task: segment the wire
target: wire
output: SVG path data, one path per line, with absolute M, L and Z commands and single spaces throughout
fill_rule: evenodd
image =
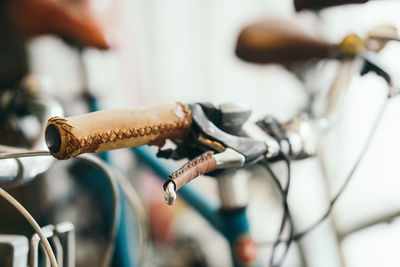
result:
M 112 218 L 112 224 L 107 248 L 102 261 L 103 266 L 106 267 L 110 266 L 112 259 L 115 247 L 115 242 L 119 227 L 120 223 L 120 218 L 121 208 L 119 192 L 118 186 L 118 182 L 116 177 L 108 165 L 96 156 L 87 154 L 83 154 L 76 157 L 81 160 L 85 161 L 96 166 L 101 169 L 104 173 L 109 183 L 112 194 L 113 202 L 113 210 L 114 210 Z
M 365 144 L 354 164 L 352 168 L 346 177 L 345 181 L 341 187 L 330 202 L 329 206 L 325 213 L 321 217 L 321 218 L 304 230 L 294 235 L 291 235 L 288 240 L 284 240 L 280 239 L 278 243 L 285 242 L 286 243 L 299 240 L 317 227 L 328 217 L 334 206 L 337 201 L 346 188 L 367 151 L 373 138 L 386 109 L 388 101 L 386 99 L 376 118 L 374 122 L 371 130 L 368 136 Z M 263 244 L 267 244 L 271 242 L 263 242 Z M 268 165 L 262 165 L 266 167 Z
M 87 155 L 81 155 L 77 158 L 86 161 L 100 168 L 106 175 L 107 179 L 109 182 L 113 197 L 114 207 L 114 212 L 112 220 L 113 221 L 112 228 L 110 235 L 109 245 L 106 251 L 103 262 L 104 266 L 108 266 L 111 262 L 114 249 L 114 245 L 119 226 L 120 210 L 118 183 L 120 183 L 123 191 L 131 205 L 132 209 L 138 220 L 140 238 L 141 256 L 139 260 L 140 265 L 143 265 L 147 256 L 150 242 L 149 225 L 143 205 L 141 203 L 136 191 L 125 177 L 121 175 L 114 175 L 106 164 L 95 156 L 85 154 Z M 47 151 L 23 151 L 25 152 L 5 153 L 0 153 L 0 159 L 4 159 L 37 156 L 47 156 L 51 154 Z
M 139 266 L 143 266 L 147 258 L 148 252 L 149 247 L 150 249 L 150 235 L 149 224 L 145 210 L 136 191 L 130 182 L 126 178 L 126 177 L 121 174 L 116 176 L 120 184 L 122 189 L 130 204 L 135 215 L 138 220 L 140 239 L 140 249 L 141 247 L 140 255 L 140 259 L 138 260 Z
M 290 227 L 289 238 L 287 242 L 286 243 L 286 247 L 283 255 L 278 265 L 279 266 L 282 264 L 287 254 L 291 244 L 293 240 L 292 238 L 294 233 L 294 225 L 288 205 L 287 201 L 287 197 L 289 192 L 289 187 L 291 180 L 291 167 L 289 158 L 287 155 L 283 155 L 285 163 L 286 163 L 287 167 L 287 184 L 284 190 L 285 196 L 285 211 L 287 215 L 287 219 L 289 222 Z M 283 228 L 282 226 L 280 233 L 279 239 L 280 239 L 283 232 Z M 277 239 L 275 247 L 276 246 L 278 246 L 280 242 Z
M 119 226 L 120 212 L 121 207 L 119 193 L 118 184 L 117 180 L 112 172 L 108 166 L 102 161 L 96 157 L 92 155 L 85 154 L 77 157 L 79 159 L 83 160 L 92 164 L 100 168 L 104 173 L 109 183 L 112 194 L 113 202 L 113 208 L 114 212 L 112 218 L 112 224 L 108 246 L 104 255 L 103 266 L 107 267 L 111 265 L 112 258 L 114 251 L 114 246 Z M 21 152 L 0 153 L 0 159 L 19 158 L 23 157 L 44 156 L 49 156 L 51 152 L 47 151 L 24 151 Z
M 282 198 L 283 204 L 283 209 L 284 213 L 283 214 L 281 223 L 280 228 L 277 239 L 273 245 L 273 247 L 270 260 L 270 266 L 273 266 L 276 249 L 276 248 L 279 244 L 279 239 L 280 241 L 287 219 L 288 215 L 287 214 L 287 206 L 285 202 L 287 201 L 287 184 L 284 190 L 282 186 L 279 182 L 279 186 L 281 189 Z M 266 167 L 270 173 L 274 178 L 274 180 L 277 184 L 278 186 L 278 180 L 274 173 L 273 173 L 271 168 L 267 165 L 266 166 Z M 288 183 L 289 185 L 289 181 L 288 179 Z M 288 177 L 289 179 L 289 174 Z
M 337 201 L 346 188 L 367 151 L 375 134 L 379 124 L 383 116 L 387 106 L 388 101 L 386 99 L 375 120 L 373 124 L 372 129 L 368 136 L 365 144 L 352 168 L 348 174 L 343 184 L 332 200 L 331 200 L 328 208 L 321 218 L 314 223 L 305 230 L 296 234 L 294 232 L 293 221 L 290 214 L 287 203 L 287 196 L 289 187 L 290 179 L 290 162 L 288 158 L 284 156 L 284 160 L 285 160 L 288 167 L 288 182 L 286 186 L 288 190 L 283 189 L 277 177 L 269 165 L 265 160 L 263 166 L 269 171 L 281 194 L 284 199 L 284 215 L 278 237 L 278 240 L 275 241 L 271 258 L 270 262 L 270 266 L 280 266 L 282 263 L 291 243 L 300 239 L 316 228 L 318 226 L 328 217 L 334 206 Z M 278 265 L 273 265 L 274 256 L 275 248 L 282 242 L 286 243 L 286 249 L 281 260 Z M 283 231 L 284 225 L 286 220 L 288 220 L 291 226 L 290 231 L 289 238 L 286 240 L 282 240 L 281 237 Z M 271 242 L 263 242 L 258 244 L 261 245 L 271 244 Z
M 0 187 L 0 195 L 5 199 L 20 212 L 31 225 L 35 231 L 38 235 L 43 245 L 47 255 L 49 257 L 51 264 L 52 267 L 58 267 L 58 266 L 55 255 L 46 237 L 38 224 L 29 212 L 13 197 Z
M 293 238 L 294 240 L 298 240 L 313 230 L 323 222 L 329 215 L 332 210 L 334 205 L 337 201 L 346 188 L 363 158 L 366 153 L 375 134 L 379 124 L 383 116 L 387 106 L 388 101 L 386 99 L 375 120 L 371 130 L 367 138 L 366 142 L 357 159 L 355 163 L 350 171 L 347 176 L 344 183 L 331 201 L 328 208 L 321 218 L 314 223 L 305 230 L 301 232 L 294 235 Z
M 287 156 L 282 154 L 285 162 L 287 166 L 287 182 L 285 188 L 283 188 L 276 174 L 274 173 L 267 160 L 265 160 L 263 165 L 271 175 L 276 185 L 282 196 L 283 208 L 284 212 L 280 228 L 278 235 L 277 240 L 274 242 L 270 260 L 270 266 L 280 266 L 286 256 L 292 241 L 292 236 L 294 231 L 293 222 L 287 201 L 288 191 L 289 193 L 290 179 L 291 174 L 290 167 L 290 162 Z M 285 250 L 283 255 L 281 259 L 278 264 L 274 265 L 274 259 L 276 248 L 281 242 L 281 237 L 283 233 L 284 228 L 287 222 L 289 223 L 290 231 L 289 235 L 289 239 L 285 242 L 286 244 Z
M 150 243 L 149 224 L 147 220 L 147 216 L 144 208 L 140 201 L 139 197 L 136 191 L 127 179 L 122 174 L 118 173 L 114 174 L 109 166 L 104 162 L 98 158 L 92 155 L 85 154 L 77 157 L 84 160 L 85 160 L 93 164 L 102 169 L 105 173 L 108 179 L 113 192 L 113 198 L 120 199 L 117 194 L 118 190 L 117 182 L 121 185 L 120 187 L 123 191 L 129 202 L 132 208 L 133 212 L 138 220 L 140 240 L 140 247 L 141 249 L 139 263 L 141 264 L 138 266 L 143 266 L 144 262 L 147 257 L 148 249 L 150 247 Z M 110 239 L 110 244 L 114 244 L 118 230 L 118 228 L 114 227 L 115 225 L 119 226 L 119 220 L 117 221 L 113 220 L 112 233 Z M 104 266 L 108 266 L 108 264 L 111 260 L 112 253 L 114 248 L 114 246 L 107 248 L 109 256 L 105 257 Z M 120 218 L 120 213 L 121 208 L 116 208 L 113 210 L 118 210 L 118 214 L 114 214 L 114 218 Z M 114 200 L 114 204 L 120 207 L 119 200 L 116 204 Z

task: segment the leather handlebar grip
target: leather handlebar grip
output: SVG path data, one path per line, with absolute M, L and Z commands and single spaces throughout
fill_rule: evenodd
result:
M 46 143 L 51 154 L 58 159 L 67 159 L 88 152 L 97 152 L 130 147 L 135 147 L 143 145 L 163 145 L 166 139 L 173 138 L 182 138 L 190 131 L 192 120 L 190 108 L 186 105 L 178 102 L 171 104 L 164 104 L 142 108 L 111 110 L 100 111 L 72 117 L 66 118 L 55 117 L 50 119 L 47 124 L 45 133 Z
M 175 191 L 177 191 L 187 183 L 201 175 L 206 174 L 213 171 L 217 169 L 217 164 L 216 160 L 213 156 L 213 151 L 208 151 L 193 159 L 184 165 L 178 170 L 174 172 L 169 175 L 169 179 L 164 183 L 164 191 L 169 182 L 173 182 L 175 186 Z
M 300 11 L 306 9 L 312 10 L 316 10 L 328 7 L 347 4 L 359 4 L 367 2 L 369 0 L 294 0 L 294 3 L 296 11 Z

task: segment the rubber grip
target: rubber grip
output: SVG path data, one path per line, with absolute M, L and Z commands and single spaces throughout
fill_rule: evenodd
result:
M 279 19 L 268 19 L 261 22 L 245 27 L 241 32 L 238 38 L 236 48 L 236 55 L 243 60 L 256 63 L 291 63 L 304 61 L 312 59 L 320 59 L 334 57 L 337 49 L 337 45 L 324 41 L 314 36 L 298 25 L 291 21 Z
M 50 119 L 47 124 L 45 133 L 46 143 L 52 155 L 58 159 L 67 159 L 88 152 L 97 152 L 130 147 L 135 147 L 148 144 L 162 146 L 166 139 L 178 138 L 182 138 L 190 131 L 192 120 L 190 108 L 186 105 L 178 102 L 171 104 L 166 104 L 142 108 L 111 110 L 100 111 L 72 117 L 66 118 L 55 117 Z
M 294 4 L 295 8 L 296 11 L 300 11 L 306 9 L 313 10 L 317 10 L 328 7 L 347 4 L 358 4 L 365 3 L 369 0 L 294 0 Z

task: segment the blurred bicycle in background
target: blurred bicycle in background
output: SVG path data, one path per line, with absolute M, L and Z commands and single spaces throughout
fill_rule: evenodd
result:
M 326 151 L 335 151 L 344 141 L 328 137 L 348 116 L 348 107 L 354 106 L 351 96 L 355 80 L 380 76 L 386 84 L 379 84 L 368 92 L 377 101 L 376 108 L 388 98 L 397 94 L 398 87 L 394 67 L 388 67 L 385 51 L 399 38 L 394 25 L 379 27 L 360 35 L 349 34 L 340 42 L 326 41 L 309 33 L 300 26 L 285 19 L 268 19 L 244 28 L 236 26 L 234 36 L 242 29 L 236 45 L 236 55 L 242 59 L 263 64 L 279 63 L 296 75 L 280 74 L 274 78 L 266 74 L 278 66 L 237 68 L 242 73 L 258 73 L 287 91 L 265 88 L 262 82 L 255 87 L 263 90 L 251 94 L 252 79 L 245 78 L 231 88 L 229 79 L 220 78 L 225 84 L 217 90 L 211 89 L 220 83 L 216 78 L 224 63 L 213 57 L 208 63 L 210 69 L 198 67 L 207 62 L 191 50 L 176 49 L 173 42 L 159 42 L 160 35 L 139 39 L 156 28 L 177 30 L 171 37 L 188 41 L 186 47 L 204 47 L 204 39 L 186 39 L 185 32 L 214 33 L 213 18 L 208 19 L 209 27 L 190 24 L 187 28 L 172 20 L 170 25 L 161 23 L 163 3 L 139 4 L 140 0 L 130 4 L 123 1 L 110 3 L 54 1 L 40 0 L 32 6 L 32 1 L 6 1 L 2 7 L 5 27 L 3 31 L 1 81 L 2 140 L 7 147 L 3 147 L 1 183 L 24 207 L 19 206 L 11 196 L 7 198 L 28 220 L 34 227 L 36 235 L 17 212 L 6 203 L 2 204 L 1 244 L 0 257 L 9 266 L 43 265 L 90 266 L 209 266 L 322 266 L 357 266 L 358 258 L 339 254 L 341 239 L 375 223 L 395 219 L 396 213 L 345 231 L 336 229 L 331 220 L 326 219 L 359 166 L 384 110 L 364 120 L 357 118 L 363 138 L 358 138 L 360 150 L 355 149 L 336 186 L 328 191 L 317 164 L 319 159 L 328 174 Z M 97 110 L 101 106 L 123 106 L 128 97 L 136 105 L 180 99 L 189 105 L 180 103 L 156 108 L 97 113 L 85 116 L 51 120 L 47 127 L 46 141 L 50 151 L 58 158 L 66 158 L 81 153 L 152 144 L 162 147 L 159 151 L 136 148 L 133 154 L 123 151 L 99 154 L 109 165 L 94 157 L 77 157 L 81 160 L 54 163 L 44 146 L 43 123 L 52 116 L 63 116 L 63 108 L 43 92 L 57 95 L 69 116 Z M 192 185 L 183 186 L 177 193 L 210 224 L 204 223 L 179 202 L 171 209 L 161 202 L 174 203 L 178 189 L 196 176 L 210 172 L 215 179 L 200 179 Z M 47 39 L 35 41 L 26 48 L 27 41 L 34 36 L 48 33 L 57 34 L 75 51 L 56 52 L 60 44 Z M 197 76 L 180 76 L 178 84 L 174 78 L 175 69 L 168 66 L 170 57 L 181 69 L 192 69 L 206 75 L 208 79 L 202 80 Z M 123 17 L 133 6 L 148 13 L 136 17 L 144 25 L 134 26 Z M 237 99 L 254 104 L 254 96 L 259 102 L 251 108 L 257 113 L 250 118 L 251 110 L 247 105 L 231 102 L 215 106 L 205 102 Z M 136 35 L 124 35 L 117 43 L 105 29 L 111 27 L 111 23 L 121 23 L 110 33 L 137 31 Z M 49 79 L 27 76 L 28 72 L 46 73 L 46 67 L 58 90 L 51 89 Z M 175 172 L 184 161 L 176 164 L 156 158 L 156 152 L 158 157 L 178 159 L 189 158 L 190 162 Z M 296 1 L 296 9 L 321 8 L 317 3 Z M 143 170 L 146 165 L 167 181 L 163 186 L 148 171 Z M 288 92 L 289 88 L 298 88 L 302 80 L 308 95 Z M 138 67 L 144 62 L 164 71 L 160 72 Z M 221 42 L 224 48 L 230 58 L 234 58 L 234 51 Z M 98 52 L 89 46 L 101 49 L 114 48 L 116 52 Z M 150 251 L 148 243 L 148 229 L 154 238 Z M 135 177 L 131 182 L 122 177 L 121 172 Z M 331 65 L 335 60 L 341 66 L 335 70 Z M 139 91 L 150 84 L 155 85 L 153 89 Z M 185 14 L 194 7 L 181 7 Z M 246 170 L 226 170 L 245 166 Z M 149 225 L 141 201 L 145 203 Z M 174 140 L 163 146 L 165 138 Z M 27 240 L 23 236 L 31 237 L 29 250 Z M 230 4 L 230 10 L 235 10 L 236 4 Z M 266 171 L 256 166 L 261 162 Z M 146 49 L 144 40 L 151 40 Z M 202 6 L 203 13 L 211 7 Z M 333 78 L 322 77 L 328 72 Z M 362 6 L 348 7 L 362 10 Z M 121 171 L 110 170 L 111 165 Z M 163 48 L 168 54 L 159 54 Z M 273 92 L 267 98 L 265 91 Z M 165 90 L 169 87 L 181 91 Z M 123 84 L 130 90 L 125 93 Z M 184 58 L 186 52 L 193 56 Z M 245 76 L 232 78 L 237 81 Z M 216 10 L 220 4 L 213 3 Z

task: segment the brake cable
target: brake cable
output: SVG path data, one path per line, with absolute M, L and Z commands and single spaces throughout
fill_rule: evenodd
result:
M 327 209 L 319 219 L 304 230 L 298 233 L 294 234 L 294 227 L 292 218 L 288 207 L 287 198 L 290 180 L 290 160 L 283 154 L 283 159 L 287 165 L 288 174 L 286 187 L 283 188 L 278 178 L 269 165 L 269 161 L 265 160 L 262 165 L 270 173 L 282 196 L 283 200 L 284 215 L 283 216 L 280 230 L 278 235 L 278 239 L 273 243 L 273 249 L 270 261 L 270 266 L 280 266 L 282 263 L 287 253 L 291 243 L 299 240 L 319 226 L 330 214 L 335 204 L 346 188 L 365 155 L 370 145 L 383 116 L 388 105 L 388 101 L 386 98 L 372 126 L 372 128 L 361 151 L 349 173 L 348 173 L 344 182 L 331 201 Z M 281 259 L 277 265 L 273 265 L 275 249 L 281 243 L 286 243 L 285 251 Z M 281 238 L 286 220 L 290 225 L 290 231 L 288 239 L 281 239 Z M 268 245 L 272 242 L 262 242 L 257 245 Z
M 264 161 L 262 166 L 269 172 L 282 196 L 283 208 L 284 212 L 280 228 L 278 235 L 277 240 L 274 242 L 270 260 L 270 266 L 280 266 L 285 258 L 286 256 L 292 241 L 292 237 L 294 233 L 294 227 L 293 222 L 287 201 L 287 198 L 289 190 L 291 173 L 290 168 L 290 161 L 288 157 L 282 153 L 282 156 L 287 166 L 287 182 L 285 187 L 283 188 L 277 176 L 272 169 L 269 164 L 267 160 Z M 286 224 L 287 221 L 290 227 L 289 240 L 285 241 L 286 245 L 284 253 L 281 258 L 278 264 L 274 265 L 274 261 L 275 253 L 277 247 L 281 242 L 281 237 Z
M 372 130 L 371 130 L 363 147 L 355 163 L 348 174 L 343 184 L 330 202 L 330 203 L 327 209 L 323 214 L 320 219 L 319 219 L 314 223 L 304 230 L 291 236 L 287 240 L 281 239 L 277 241 L 280 243 L 284 242 L 287 243 L 299 240 L 320 225 L 330 214 L 335 204 L 346 188 L 358 167 L 365 155 L 375 134 L 379 124 L 381 120 L 388 105 L 388 100 L 386 99 L 379 112 L 372 126 Z M 264 244 L 268 244 L 271 242 L 263 243 Z M 274 181 L 276 177 L 273 177 Z
M 323 222 L 329 215 L 332 210 L 334 205 L 337 201 L 346 188 L 349 183 L 355 172 L 365 155 L 375 134 L 379 124 L 383 116 L 387 106 L 388 106 L 388 102 L 387 98 L 386 98 L 375 120 L 371 130 L 368 136 L 365 144 L 352 168 L 348 174 L 343 184 L 334 197 L 330 202 L 329 207 L 320 219 L 304 230 L 296 234 L 292 237 L 295 241 L 300 239 L 313 230 Z

